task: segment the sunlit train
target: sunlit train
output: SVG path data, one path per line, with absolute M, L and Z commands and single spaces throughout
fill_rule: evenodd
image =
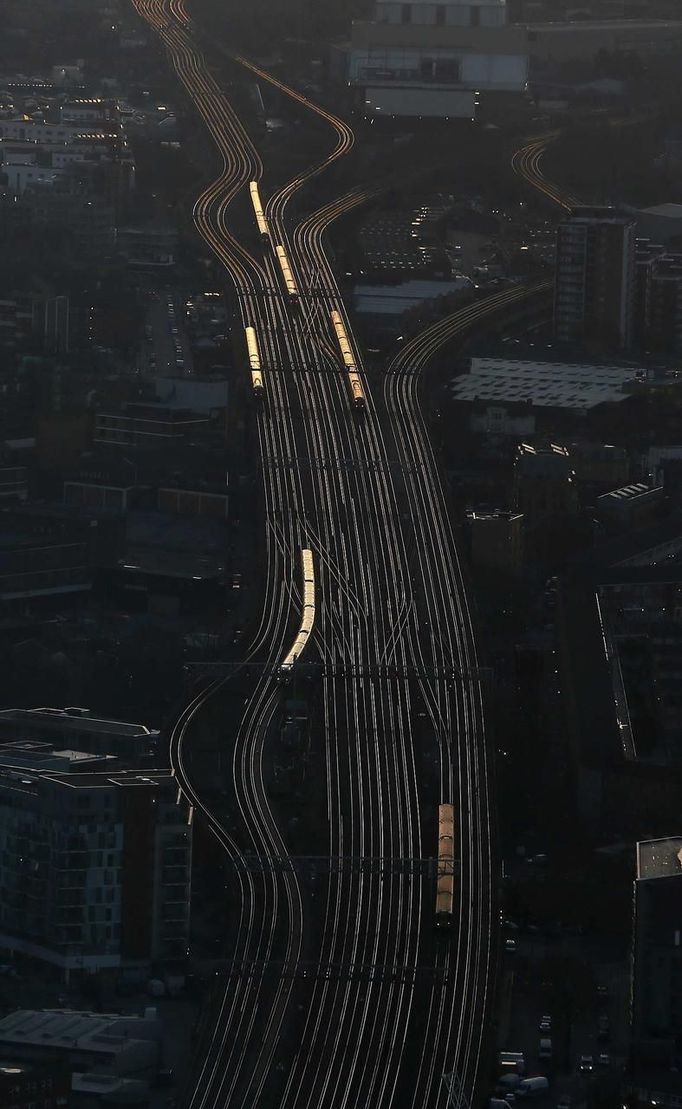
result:
M 276 245 L 276 254 L 290 302 L 297 303 L 299 298 L 299 291 L 293 275 L 286 251 L 282 245 Z
M 354 407 L 360 409 L 365 408 L 365 394 L 361 378 L 353 355 L 345 326 L 339 311 L 332 310 L 331 317 L 342 359 L 348 376 L 348 380 Z
M 301 553 L 302 557 L 303 592 L 303 606 L 300 627 L 292 646 L 279 667 L 279 674 L 280 680 L 287 680 L 295 664 L 300 658 L 312 633 L 315 617 L 315 574 L 312 550 L 303 549 Z
M 454 808 L 452 804 L 443 804 L 439 806 L 437 885 L 435 915 L 435 921 L 437 929 L 446 929 L 452 925 L 454 912 L 455 855 L 455 835 Z
M 265 242 L 269 241 L 269 230 L 267 220 L 265 216 L 260 197 L 258 182 L 252 181 L 249 186 L 251 199 L 257 226 L 262 239 Z
M 264 391 L 261 363 L 256 332 L 252 326 L 246 326 L 245 333 L 252 384 L 253 393 L 258 398 L 262 396 Z

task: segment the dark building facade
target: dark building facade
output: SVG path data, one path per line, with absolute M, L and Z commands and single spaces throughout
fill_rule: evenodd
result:
M 568 219 L 560 224 L 557 233 L 556 273 L 554 315 L 556 337 L 562 342 L 585 343 L 616 349 L 629 349 L 633 342 L 636 262 L 636 224 L 633 217 L 621 214 L 614 208 L 581 207 L 574 209 Z

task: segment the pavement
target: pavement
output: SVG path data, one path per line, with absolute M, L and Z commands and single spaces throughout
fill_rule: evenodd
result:
M 550 1100 L 555 1105 L 563 1095 L 570 1095 L 572 1109 L 577 1109 L 585 1103 L 592 1085 L 617 1086 L 625 1063 L 628 1034 L 629 969 L 627 959 L 612 963 L 603 947 L 584 936 L 561 936 L 554 939 L 505 931 L 505 935 L 514 936 L 517 951 L 504 953 L 500 1012 L 498 1024 L 498 1050 L 524 1052 L 527 1076 L 545 1075 L 550 1080 Z M 540 1039 L 549 1036 L 552 1041 L 552 1061 L 539 1059 Z M 609 1017 L 610 1033 L 607 1041 L 600 1041 L 598 1031 L 600 1015 Z M 579 1062 L 581 1055 L 592 1056 L 594 1067 L 592 1073 L 580 1073 Z M 539 1032 L 540 1019 L 546 1015 L 551 1017 L 551 1032 Z M 609 1055 L 609 1065 L 599 1064 L 598 1059 L 603 1052 Z M 596 986 L 607 987 L 607 994 L 599 993 Z
M 185 309 L 183 297 L 171 291 L 149 291 L 146 297 L 146 312 L 145 325 L 151 332 L 147 337 L 139 357 L 141 373 L 149 376 L 174 374 L 191 375 L 193 370 L 189 341 L 185 326 Z M 176 354 L 175 343 L 177 339 L 180 349 L 180 354 Z M 168 306 L 172 304 L 174 313 L 172 317 Z M 181 368 L 177 364 L 178 357 L 184 364 Z M 173 328 L 177 329 L 177 336 L 172 333 Z

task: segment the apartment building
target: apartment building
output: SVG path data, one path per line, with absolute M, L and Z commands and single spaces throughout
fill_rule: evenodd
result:
M 192 837 L 186 804 L 177 802 L 177 786 L 169 770 L 134 771 L 109 769 L 110 756 L 71 751 L 53 752 L 46 768 L 44 752 L 21 751 L 16 744 L 5 757 L 0 748 L 0 948 L 19 952 L 55 966 L 66 976 L 107 968 L 138 969 L 144 974 L 153 962 L 183 958 L 187 952 L 189 929 L 190 872 Z M 55 759 L 64 769 L 54 769 Z
M 563 342 L 585 343 L 603 348 L 628 350 L 633 341 L 634 321 L 636 256 L 636 224 L 633 217 L 608 207 L 578 207 L 558 227 L 557 238 L 554 319 L 556 338 Z

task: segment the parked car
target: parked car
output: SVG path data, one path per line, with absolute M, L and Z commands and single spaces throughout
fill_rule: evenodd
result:
M 571 1109 L 571 1096 L 567 1094 L 563 1094 L 557 1103 L 556 1109 Z
M 538 1055 L 539 1059 L 551 1060 L 552 1056 L 552 1042 L 551 1038 L 542 1038 L 540 1041 Z
M 517 1098 L 533 1098 L 545 1096 L 549 1089 L 549 1082 L 547 1078 L 539 1076 L 525 1079 L 520 1083 L 515 1092 Z
M 551 1016 L 547 1015 L 543 1015 L 540 1020 L 539 1027 L 539 1032 L 551 1032 Z
M 597 1060 L 599 1065 L 605 1067 L 610 1067 L 610 1055 L 607 1053 L 600 1053 Z

